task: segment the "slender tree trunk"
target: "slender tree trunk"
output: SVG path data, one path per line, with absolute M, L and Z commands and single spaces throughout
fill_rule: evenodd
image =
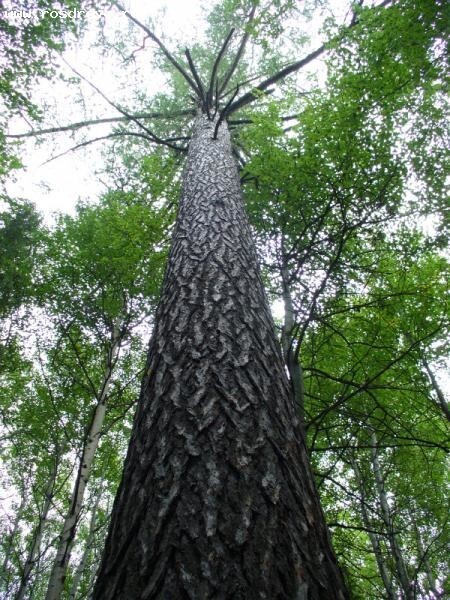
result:
M 71 551 L 83 506 L 85 492 L 91 472 L 106 412 L 107 399 L 110 383 L 120 344 L 120 334 L 116 324 L 113 328 L 112 339 L 100 392 L 98 396 L 97 404 L 86 436 L 78 471 L 72 494 L 69 510 L 65 519 L 50 577 L 45 600 L 59 600 L 62 593 Z
M 384 483 L 378 458 L 377 439 L 374 430 L 371 435 L 371 441 L 372 465 L 380 506 L 382 518 L 386 528 L 392 554 L 395 561 L 397 575 L 403 592 L 403 597 L 407 600 L 414 600 L 414 593 L 412 583 L 403 557 L 403 553 L 399 543 L 398 538 L 393 528 L 392 516 L 384 486 Z
M 29 581 L 37 560 L 39 559 L 40 551 L 44 530 L 52 503 L 55 483 L 59 464 L 60 452 L 56 451 L 54 459 L 54 464 L 47 483 L 44 494 L 44 501 L 39 516 L 39 520 L 33 534 L 30 547 L 23 571 L 18 591 L 15 597 L 18 600 L 23 600 L 26 594 Z
M 92 510 L 88 533 L 83 553 L 74 575 L 71 588 L 69 595 L 69 600 L 75 600 L 81 579 L 86 569 L 94 537 L 97 521 L 97 512 L 103 489 L 101 488 L 98 494 Z
M 359 468 L 356 462 L 352 461 L 352 466 L 356 476 L 360 495 L 360 500 L 361 514 L 364 525 L 367 528 L 370 541 L 375 557 L 380 575 L 386 592 L 386 598 L 389 600 L 395 600 L 395 596 L 393 588 L 392 581 L 382 550 L 379 537 L 375 532 L 371 531 L 373 528 L 373 523 L 372 523 L 367 510 L 366 501 L 363 478 Z
M 293 333 L 295 325 L 295 313 L 290 286 L 290 276 L 288 267 L 286 263 L 284 244 L 282 241 L 282 265 L 281 269 L 282 287 L 282 293 L 284 308 L 284 322 L 282 331 L 281 342 L 284 357 L 289 374 L 295 400 L 297 404 L 299 413 L 301 427 L 304 428 L 304 384 L 303 371 L 299 361 L 295 354 Z
M 427 374 L 433 390 L 437 397 L 439 405 L 441 408 L 442 412 L 450 422 L 450 409 L 443 392 L 437 381 L 435 376 L 424 354 L 422 352 L 421 358 L 423 366 L 425 369 Z
M 21 521 L 27 498 L 27 492 L 25 480 L 22 480 L 23 487 L 22 485 L 20 503 L 14 517 L 14 519 L 11 531 L 6 537 L 5 544 L 4 559 L 1 568 L 1 579 L 2 587 L 6 593 L 8 593 L 11 580 L 13 576 L 13 570 L 11 564 L 11 557 L 14 549 L 15 539 L 19 531 L 19 528 Z
M 344 599 L 347 595 L 330 543 L 298 425 L 298 417 L 257 265 L 257 260 L 243 204 L 226 123 L 222 124 L 214 141 L 215 124 L 201 114 L 196 119 L 184 174 L 182 198 L 140 398 L 122 480 L 113 510 L 108 537 L 93 596 L 94 600 L 264 599 Z
M 412 520 L 414 528 L 417 544 L 419 565 L 423 565 L 422 571 L 425 571 L 427 582 L 427 587 L 429 592 L 432 592 L 432 597 L 437 599 L 441 597 L 436 587 L 436 578 L 435 578 L 427 557 L 427 551 L 424 547 L 421 534 L 415 517 L 414 512 L 412 512 Z

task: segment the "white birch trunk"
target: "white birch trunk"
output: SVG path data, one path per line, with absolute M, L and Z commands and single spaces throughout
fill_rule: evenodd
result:
M 120 345 L 120 335 L 118 327 L 115 323 L 114 327 L 111 346 L 108 355 L 107 362 L 96 408 L 86 437 L 76 481 L 74 485 L 70 507 L 65 519 L 50 577 L 45 600 L 59 600 L 64 587 L 64 583 L 70 558 L 70 554 L 83 505 L 86 488 L 89 480 L 105 417 L 107 398 L 113 372 Z
M 285 262 L 285 254 L 284 244 L 282 241 L 282 257 L 283 263 L 281 270 L 284 311 L 284 322 L 282 331 L 281 342 L 284 357 L 289 373 L 290 379 L 293 389 L 294 397 L 298 405 L 301 426 L 304 427 L 304 391 L 303 372 L 298 359 L 296 358 L 293 346 L 294 339 L 293 334 L 295 323 L 295 310 L 293 304 L 290 288 L 289 271 Z
M 392 516 L 384 487 L 384 483 L 378 458 L 377 447 L 378 442 L 374 431 L 371 435 L 371 441 L 372 467 L 383 521 L 387 530 L 390 548 L 395 562 L 397 574 L 403 594 L 403 597 L 407 600 L 414 600 L 414 593 L 413 588 L 403 556 L 403 553 L 399 543 L 398 538 L 393 529 Z
M 27 558 L 24 567 L 19 588 L 14 600 L 23 600 L 26 594 L 31 575 L 36 563 L 39 559 L 42 539 L 49 511 L 51 507 L 54 487 L 58 470 L 60 454 L 56 453 L 54 465 L 44 492 L 44 502 L 39 517 L 39 521 L 35 530 Z
M 20 504 L 15 515 L 11 532 L 7 537 L 7 539 L 4 559 L 1 570 L 2 584 L 4 591 L 8 592 L 12 576 L 12 571 L 10 568 L 11 556 L 14 546 L 14 541 L 18 531 L 26 501 L 26 487 L 24 481 L 22 491 Z
M 369 538 L 374 554 L 382 581 L 386 592 L 386 596 L 388 600 L 396 600 L 392 584 L 392 579 L 382 551 L 379 537 L 375 532 L 371 530 L 373 526 L 367 510 L 362 475 L 357 465 L 353 461 L 352 466 L 356 476 L 360 495 L 360 500 L 361 514 L 364 525 L 367 529 Z

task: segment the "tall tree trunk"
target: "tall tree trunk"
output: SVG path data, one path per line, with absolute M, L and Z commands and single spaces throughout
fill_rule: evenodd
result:
M 436 579 L 434 575 L 427 556 L 429 548 L 425 549 L 423 543 L 421 533 L 415 517 L 414 511 L 412 511 L 411 515 L 417 543 L 418 555 L 418 563 L 421 568 L 420 570 L 424 571 L 426 576 L 427 582 L 426 588 L 428 588 L 428 592 L 432 592 L 432 599 L 439 599 L 441 596 L 436 587 Z
M 83 506 L 85 492 L 91 472 L 106 412 L 107 399 L 112 376 L 120 344 L 120 334 L 118 326 L 114 325 L 112 335 L 111 345 L 108 354 L 101 388 L 97 398 L 97 403 L 86 436 L 77 475 L 72 494 L 69 510 L 65 519 L 50 577 L 45 600 L 59 600 L 62 593 L 71 551 Z
M 411 580 L 403 557 L 403 553 L 396 533 L 394 531 L 392 519 L 392 515 L 387 498 L 382 474 L 378 458 L 378 443 L 376 435 L 374 431 L 371 432 L 371 443 L 372 465 L 382 518 L 386 528 L 391 552 L 395 562 L 396 570 L 399 582 L 402 589 L 403 597 L 407 600 L 414 600 L 414 592 Z
M 15 597 L 16 600 L 23 600 L 26 594 L 29 581 L 34 567 L 39 558 L 42 539 L 49 512 L 52 504 L 55 483 L 59 465 L 59 460 L 61 455 L 61 451 L 57 449 L 54 458 L 54 462 L 44 493 L 44 500 L 40 511 L 38 523 L 34 530 L 29 550 L 22 574 L 18 591 Z
M 94 600 L 207 599 L 344 599 L 347 595 L 330 543 L 298 425 L 298 418 L 261 280 L 247 218 L 245 213 L 226 123 L 221 124 L 214 140 L 215 123 L 203 115 L 197 116 L 184 174 L 182 197 L 140 399 L 122 479 L 113 510 L 108 537 L 93 596 Z

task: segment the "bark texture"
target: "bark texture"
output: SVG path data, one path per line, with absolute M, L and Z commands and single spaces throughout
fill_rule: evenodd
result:
M 267 599 L 344 599 L 347 595 L 331 548 L 300 433 L 294 403 L 261 280 L 248 222 L 245 213 L 226 123 L 219 125 L 217 140 L 213 140 L 215 123 L 200 114 L 196 120 L 185 169 L 182 197 L 140 399 L 122 479 L 113 510 L 110 529 L 93 596 L 94 600 Z

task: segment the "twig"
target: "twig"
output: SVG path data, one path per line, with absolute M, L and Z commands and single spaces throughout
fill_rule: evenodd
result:
M 162 42 L 151 30 L 132 15 L 120 4 L 115 0 L 111 0 L 112 4 L 113 4 L 120 10 L 132 21 L 137 25 L 159 46 L 163 53 L 169 61 L 182 75 L 194 91 L 199 95 L 199 91 L 196 86 L 194 82 L 185 70 L 172 55 L 165 46 Z
M 134 50 L 133 51 L 128 58 L 127 61 L 131 60 L 137 52 L 138 52 L 145 49 L 145 43 L 148 38 L 149 40 L 149 36 L 150 35 L 146 34 L 141 45 L 141 46 Z

